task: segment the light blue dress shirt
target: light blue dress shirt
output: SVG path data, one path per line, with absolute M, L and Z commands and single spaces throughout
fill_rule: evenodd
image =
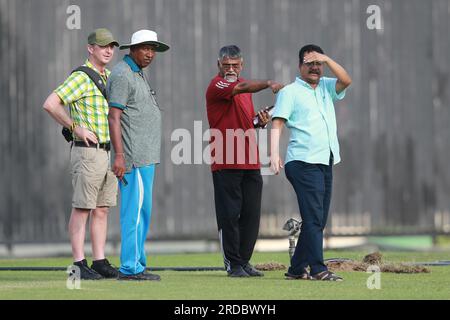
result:
M 337 79 L 333 78 L 322 77 L 319 82 L 318 86 L 314 89 L 306 82 L 297 76 L 296 81 L 284 87 L 278 94 L 272 118 L 282 118 L 286 120 L 286 125 L 290 130 L 290 137 L 285 160 L 285 163 L 296 160 L 314 164 L 320 164 L 329 165 L 330 152 L 333 152 L 334 164 L 340 163 L 339 145 L 337 135 L 337 129 L 335 111 L 333 101 L 343 99 L 345 95 L 345 90 L 338 95 L 335 90 Z

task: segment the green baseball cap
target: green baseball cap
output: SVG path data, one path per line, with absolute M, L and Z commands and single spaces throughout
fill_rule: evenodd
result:
M 111 43 L 118 47 L 119 43 L 115 40 L 111 32 L 107 29 L 103 28 L 100 28 L 95 30 L 89 35 L 88 40 L 88 44 L 92 45 L 96 44 L 100 46 L 105 46 L 111 44 Z

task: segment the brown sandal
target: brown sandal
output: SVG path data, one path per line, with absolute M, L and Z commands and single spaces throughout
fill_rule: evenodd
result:
M 328 281 L 343 281 L 343 278 L 330 271 L 326 270 L 327 271 L 324 271 L 312 276 L 313 278 L 317 280 Z
M 288 273 L 285 273 L 286 280 L 314 280 L 314 278 L 307 272 L 303 273 L 298 275 L 287 272 Z

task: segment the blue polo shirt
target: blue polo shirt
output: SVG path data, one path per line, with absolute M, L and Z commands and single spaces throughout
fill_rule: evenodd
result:
M 273 115 L 273 118 L 282 118 L 286 120 L 286 125 L 290 130 L 290 137 L 285 160 L 285 163 L 296 160 L 314 164 L 321 164 L 328 165 L 331 152 L 333 153 L 334 160 L 334 164 L 340 163 L 340 158 L 335 111 L 333 101 L 343 99 L 345 95 L 345 90 L 338 95 L 335 89 L 337 78 L 332 78 L 322 77 L 319 82 L 318 86 L 314 89 L 306 82 L 297 76 L 296 81 L 284 87 L 278 94 Z

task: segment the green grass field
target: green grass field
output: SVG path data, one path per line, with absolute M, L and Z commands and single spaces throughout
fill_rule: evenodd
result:
M 188 300 L 192 299 L 209 300 L 234 300 L 247 299 L 264 300 L 347 299 L 450 299 L 450 266 L 430 267 L 432 273 L 416 274 L 399 274 L 381 273 L 381 289 L 368 290 L 366 283 L 370 274 L 363 272 L 340 272 L 346 281 L 338 283 L 315 281 L 289 281 L 284 279 L 284 271 L 265 272 L 264 278 L 229 279 L 224 271 L 193 272 L 167 271 L 158 272 L 163 279 L 159 282 L 120 282 L 116 280 L 82 281 L 80 290 L 70 290 L 66 288 L 66 272 L 18 271 L 0 271 L 0 299 L 141 299 Z M 150 256 L 148 260 L 151 267 L 178 266 L 222 266 L 221 254 L 187 254 Z M 442 253 L 383 252 L 384 262 L 426 262 L 449 259 L 449 254 Z M 53 258 L 51 259 L 28 259 L 0 260 L 0 267 L 13 266 L 53 266 L 66 267 L 71 264 L 71 258 Z M 288 265 L 288 253 L 255 253 L 252 260 L 253 264 L 274 261 Z M 350 258 L 360 261 L 367 252 L 341 251 L 327 251 L 324 258 Z M 118 257 L 110 259 L 115 265 L 119 265 Z

